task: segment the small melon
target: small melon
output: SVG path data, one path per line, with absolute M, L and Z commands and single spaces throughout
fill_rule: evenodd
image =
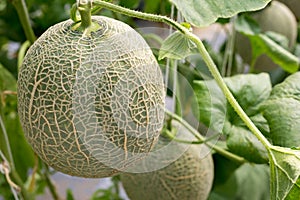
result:
M 289 7 L 289 8 L 294 14 L 299 21 L 300 19 L 300 1 L 298 0 L 278 0 L 283 3 L 287 6 Z
M 272 1 L 271 4 L 264 9 L 258 12 L 253 15 L 254 18 L 258 23 L 262 30 L 262 32 L 271 31 L 281 34 L 286 37 L 289 41 L 289 47 L 291 48 L 295 45 L 297 34 L 297 24 L 296 19 L 291 10 L 284 4 L 278 1 Z
M 288 48 L 289 46 L 290 51 L 294 46 L 296 42 L 297 34 L 297 25 L 296 18 L 288 7 L 282 3 L 277 1 L 272 1 L 267 7 L 260 11 L 255 12 L 251 15 L 258 23 L 262 31 L 263 32 L 272 31 L 280 34 L 286 37 L 289 41 Z M 236 34 L 236 52 L 243 58 L 244 62 L 250 64 L 252 59 L 252 52 L 251 45 L 249 39 L 245 36 L 241 34 Z M 270 58 L 265 55 L 261 55 L 256 61 L 255 65 L 255 69 L 259 71 L 271 71 L 278 67 Z
M 204 156 L 200 154 L 206 147 L 203 145 L 191 145 L 183 154 L 180 158 L 163 168 L 155 171 L 144 173 L 125 173 L 120 175 L 123 186 L 128 196 L 132 200 L 203 200 L 207 199 L 213 183 L 214 171 L 213 161 L 210 153 Z
M 26 54 L 18 79 L 18 110 L 25 135 L 35 152 L 51 167 L 66 174 L 83 177 L 105 177 L 114 175 L 143 158 L 152 148 L 157 141 L 164 121 L 164 94 L 163 77 L 157 62 L 145 40 L 134 30 L 124 23 L 107 17 L 96 16 L 91 19 L 100 26 L 99 30 L 86 34 L 73 28 L 75 22 L 68 20 L 57 24 L 47 30 L 31 47 Z

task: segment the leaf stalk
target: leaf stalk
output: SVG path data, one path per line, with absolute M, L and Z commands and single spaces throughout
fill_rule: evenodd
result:
M 27 39 L 33 44 L 36 39 L 36 37 L 33 30 L 31 25 L 30 22 L 28 11 L 26 5 L 25 0 L 11 0 L 11 2 L 14 6 L 17 12 L 23 28 Z
M 216 145 L 211 143 L 194 128 L 187 122 L 179 116 L 171 112 L 172 111 L 165 110 L 165 113 L 174 119 L 179 122 L 192 134 L 201 142 L 202 142 L 208 146 L 209 147 L 213 149 L 218 153 L 223 156 L 238 163 L 242 164 L 247 162 L 247 160 L 224 149 Z

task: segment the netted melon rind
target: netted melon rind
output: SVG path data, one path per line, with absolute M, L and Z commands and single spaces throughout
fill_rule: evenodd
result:
M 84 177 L 104 177 L 111 176 L 121 171 L 146 155 L 156 142 L 163 124 L 164 91 L 162 74 L 149 46 L 139 34 L 126 24 L 110 18 L 97 16 L 92 19 L 102 27 L 97 32 L 93 32 L 90 36 L 83 36 L 81 32 L 72 30 L 73 21 L 69 20 L 62 22 L 51 27 L 35 42 L 26 54 L 18 79 L 18 109 L 21 123 L 28 141 L 39 156 L 48 164 L 55 169 L 67 174 Z
M 195 146 L 193 145 L 177 160 L 166 167 L 159 170 L 147 173 L 125 173 L 120 175 L 125 190 L 128 196 L 132 200 L 179 200 L 183 199 L 190 200 L 206 200 L 210 192 L 213 183 L 214 169 L 212 157 L 209 153 L 204 157 L 200 155 L 201 150 L 203 151 L 204 146 Z

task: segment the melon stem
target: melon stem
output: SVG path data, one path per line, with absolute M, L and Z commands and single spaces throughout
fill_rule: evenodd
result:
M 83 35 L 86 36 L 90 36 L 91 32 L 99 31 L 98 30 L 102 27 L 97 23 L 92 21 L 91 15 L 92 9 L 92 0 L 77 0 L 77 10 L 79 11 L 81 18 L 80 22 L 78 23 L 75 22 L 74 27 L 73 25 L 73 30 L 75 30 L 83 32 Z
M 102 27 L 97 23 L 92 21 L 91 15 L 92 9 L 92 0 L 77 0 L 77 10 L 79 11 L 81 18 L 80 23 L 75 23 L 73 27 L 73 30 L 75 30 L 83 32 L 83 35 L 86 36 L 90 36 L 91 32 L 94 32 L 100 29 Z
M 78 3 L 78 10 L 80 14 L 81 18 L 80 26 L 79 28 L 84 31 L 90 27 L 92 23 L 91 16 L 91 1 L 89 0 L 79 0 Z

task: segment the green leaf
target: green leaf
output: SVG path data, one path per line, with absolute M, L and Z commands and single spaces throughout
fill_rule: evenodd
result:
M 294 185 L 290 191 L 289 195 L 287 196 L 286 200 L 293 200 L 299 198 L 300 194 L 300 178 L 298 178 L 296 183 Z
M 292 149 L 274 146 L 270 149 L 270 155 L 272 159 L 270 159 L 271 179 L 271 199 L 289 199 L 291 200 L 298 199 L 300 194 L 300 150 L 292 150 Z
M 244 164 L 236 170 L 234 172 L 227 180 L 224 184 L 215 186 L 212 190 L 209 200 L 230 200 L 234 199 L 245 200 L 251 199 L 256 200 L 261 200 L 270 199 L 270 174 L 269 169 L 267 165 L 262 165 Z
M 9 185 L 7 183 L 7 179 L 6 181 L 5 174 L 4 176 L 1 172 L 0 175 L 0 200 L 1 198 L 6 199 L 14 199 L 14 197 L 11 191 L 11 189 Z M 1 157 L 0 156 L 0 161 L 2 161 Z
M 270 31 L 266 31 L 264 34 L 269 38 L 281 46 L 285 49 L 288 49 L 289 47 L 289 41 L 287 37 L 283 36 L 283 35 L 276 32 Z
M 251 199 L 269 199 L 270 193 L 270 185 L 269 181 L 270 177 L 270 174 L 268 166 L 264 165 L 258 165 L 244 164 L 241 168 L 237 170 L 236 174 L 238 185 L 240 186 L 237 190 L 236 200 L 237 199 L 245 199 L 245 200 L 251 197 Z
M 160 49 L 158 59 L 160 60 L 164 58 L 178 59 L 182 59 L 193 54 L 197 53 L 198 51 L 196 46 L 192 41 L 187 38 L 181 33 L 177 31 L 176 31 L 167 38 L 163 43 Z
M 139 0 L 120 0 L 119 3 L 120 6 L 132 9 L 136 9 L 139 5 Z
M 214 184 L 213 182 L 214 187 L 225 184 L 226 182 L 232 175 L 239 166 L 240 168 L 240 163 L 237 163 L 233 162 L 227 158 L 224 157 L 216 153 L 214 155 L 213 153 L 214 167 Z
M 212 1 L 202 0 L 170 0 L 177 8 L 182 14 L 187 21 L 197 26 L 207 26 L 215 22 L 219 18 L 228 18 L 233 16 L 240 12 L 251 11 L 258 10 L 263 8 L 272 0 L 253 0 L 249 1 L 231 0 L 216 0 Z
M 12 74 L 7 70 L 0 64 L 0 92 L 4 92 L 2 91 L 7 90 L 16 91 L 16 81 Z
M 145 5 L 144 6 L 144 12 L 149 13 L 159 13 L 159 11 L 161 4 L 161 0 L 144 0 Z
M 205 125 L 211 129 L 217 132 L 222 132 L 224 125 L 226 116 L 226 112 L 227 106 L 226 99 L 220 88 L 219 88 L 217 84 L 214 80 L 211 80 L 207 81 L 194 81 L 194 88 L 199 108 L 199 120 Z
M 260 55 L 265 54 L 271 58 L 273 62 L 277 64 L 284 70 L 290 73 L 293 73 L 299 70 L 299 59 L 291 53 L 276 43 L 264 34 L 260 34 L 256 36 L 251 36 L 250 39 L 252 47 L 256 46 L 252 50 L 252 59 L 257 59 Z
M 253 35 L 261 33 L 261 30 L 258 23 L 251 17 L 248 15 L 240 15 L 234 22 L 234 26 L 236 31 L 240 32 L 246 35 Z
M 200 111 L 199 110 L 200 115 L 199 120 L 212 130 L 223 133 L 227 136 L 227 145 L 230 151 L 244 157 L 248 160 L 257 163 L 266 163 L 268 159 L 267 153 L 264 147 L 245 125 L 243 122 L 233 109 L 227 102 L 225 97 L 215 80 L 210 80 L 206 81 L 195 81 L 195 87 L 194 87 Z M 258 128 L 264 133 L 269 133 L 269 128 L 267 122 L 260 112 L 260 104 L 268 98 L 271 92 L 271 85 L 269 76 L 266 73 L 256 74 L 239 75 L 223 79 L 232 93 L 246 113 Z
M 231 130 L 226 130 L 228 131 L 227 145 L 230 151 L 236 154 L 244 157 L 248 160 L 257 163 L 266 163 L 268 159 L 268 156 L 265 148 L 264 147 L 250 131 L 244 127 L 232 126 Z
M 279 84 L 274 87 L 268 100 L 262 104 L 261 109 L 265 118 L 267 119 L 270 129 L 270 139 L 272 140 L 273 144 L 285 147 L 300 147 L 300 133 L 299 135 L 300 126 L 300 72 L 298 72 L 292 75 L 291 75 L 283 82 Z
M 238 18 L 235 22 L 235 26 L 236 30 L 242 33 L 249 38 L 251 44 L 252 50 L 252 61 L 251 65 L 254 66 L 256 59 L 260 56 L 264 54 L 271 58 L 273 62 L 277 64 L 284 70 L 290 73 L 293 73 L 299 70 L 299 60 L 298 58 L 273 40 L 271 39 L 276 39 L 277 42 L 280 41 L 281 44 L 287 42 L 278 37 L 278 33 L 275 37 L 275 34 L 269 32 L 265 34 L 261 33 L 257 23 L 251 18 L 243 15 Z
M 90 200 L 124 200 L 120 197 L 119 192 L 120 178 L 119 176 L 115 176 L 111 178 L 111 183 L 113 184 L 109 187 L 105 189 L 99 189 L 94 192 L 91 197 Z

